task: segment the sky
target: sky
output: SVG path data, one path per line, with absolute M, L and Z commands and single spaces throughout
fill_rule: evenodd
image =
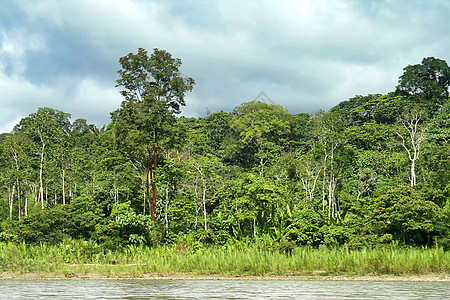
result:
M 154 48 L 163 49 L 182 61 L 181 72 L 197 81 L 194 89 L 186 95 L 186 106 L 182 108 L 182 115 L 189 117 L 204 117 L 208 111 L 229 111 L 245 101 L 261 100 L 283 106 L 293 114 L 326 110 L 357 95 L 382 94 L 394 91 L 405 66 L 420 63 L 423 58 L 432 56 L 450 62 L 450 1 L 444 0 L 236 0 L 145 0 L 0 0 L 0 133 L 9 132 L 21 119 L 43 107 L 50 107 L 72 114 L 72 120 L 83 118 L 92 123 L 101 126 L 110 122 L 110 113 L 118 108 L 123 100 L 115 83 L 118 78 L 119 58 L 131 52 L 136 53 L 139 47 L 147 49 L 151 54 Z M 268 98 L 256 98 L 263 92 Z

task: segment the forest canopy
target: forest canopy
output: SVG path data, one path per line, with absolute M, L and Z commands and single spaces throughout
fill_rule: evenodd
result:
M 385 94 L 358 95 L 330 109 L 313 114 L 292 114 L 282 106 L 256 101 L 242 103 L 232 111 L 208 112 L 207 117 L 189 118 L 178 115 L 185 105 L 184 96 L 194 88 L 195 80 L 181 73 L 182 62 L 165 50 L 155 49 L 150 55 L 141 47 L 136 54 L 131 53 L 121 58 L 116 84 L 124 100 L 111 115 L 111 123 L 101 129 L 83 119 L 71 121 L 69 113 L 44 107 L 22 119 L 11 132 L 0 135 L 0 240 L 56 244 L 67 238 L 92 240 L 111 249 L 130 244 L 154 245 L 173 242 L 188 235 L 203 244 L 224 244 L 231 240 L 269 238 L 280 245 L 339 246 L 358 248 L 394 243 L 415 246 L 450 245 L 450 103 L 449 99 L 450 69 L 445 61 L 432 57 L 424 58 L 421 64 L 407 66 L 392 92 Z

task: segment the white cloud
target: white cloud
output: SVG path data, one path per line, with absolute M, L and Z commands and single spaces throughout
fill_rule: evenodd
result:
M 38 34 L 27 33 L 24 29 L 12 29 L 14 30 L 0 32 L 0 72 L 8 72 L 10 77 L 21 76 L 27 67 L 25 60 L 25 55 L 29 52 L 45 51 L 45 40 Z
M 43 86 L 37 86 L 30 83 L 23 78 L 19 77 L 8 77 L 3 74 L 0 74 L 0 90 L 2 91 L 0 95 L 0 104 L 2 108 L 0 111 L 0 132 L 10 132 L 20 119 L 37 110 L 38 107 L 45 106 L 40 104 L 48 103 L 49 99 L 54 99 L 58 92 L 54 89 Z
M 95 80 L 87 78 L 80 81 L 77 86 L 73 87 L 76 91 L 76 92 L 68 102 L 67 108 L 72 115 L 73 118 L 83 118 L 89 120 L 96 120 L 98 124 L 96 125 L 101 125 L 109 123 L 110 114 L 108 113 L 113 111 L 119 107 L 122 100 L 118 90 L 113 87 L 115 86 L 105 86 L 101 83 Z

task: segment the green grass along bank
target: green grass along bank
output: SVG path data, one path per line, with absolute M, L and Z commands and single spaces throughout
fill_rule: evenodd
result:
M 131 245 L 115 251 L 105 249 L 93 242 L 71 240 L 57 245 L 29 245 L 22 243 L 0 243 L 0 266 L 1 278 L 120 278 L 293 278 L 297 277 L 321 279 L 332 278 L 379 278 L 394 278 L 398 277 L 449 280 L 450 268 L 450 251 L 446 251 L 439 247 L 426 249 L 406 248 L 391 246 L 369 249 L 352 250 L 346 247 L 316 249 L 308 247 L 295 247 L 289 252 L 265 248 L 260 246 L 236 242 L 221 246 L 202 247 L 197 249 L 191 245 L 178 244 L 154 247 L 135 246 Z

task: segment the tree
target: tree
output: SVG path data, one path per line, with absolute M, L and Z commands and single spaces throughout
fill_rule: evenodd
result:
M 226 146 L 225 144 L 227 136 L 231 130 L 230 123 L 232 118 L 232 114 L 222 111 L 212 112 L 208 111 L 207 117 L 204 120 L 204 128 L 208 135 L 208 142 L 215 155 L 222 154 Z
M 398 237 L 403 243 L 412 244 L 429 244 L 435 228 L 434 224 L 438 216 L 440 209 L 434 202 L 430 201 L 422 191 L 408 187 L 399 187 L 388 191 L 382 195 L 374 198 L 366 206 L 366 219 L 370 229 L 379 235 L 390 234 Z
M 3 166 L 1 170 L 3 179 L 3 183 L 7 185 L 8 196 L 9 200 L 9 207 L 10 219 L 13 219 L 14 195 L 17 194 L 18 217 L 19 221 L 23 217 L 23 213 L 27 216 L 27 199 L 25 196 L 25 205 L 23 205 L 22 200 L 23 188 L 26 172 L 24 171 L 29 161 L 27 161 L 27 148 L 29 147 L 30 141 L 26 135 L 17 132 L 13 134 L 6 134 L 0 138 L 0 153 L 3 153 L 3 157 L 0 161 L 0 166 L 3 159 Z M 22 212 L 22 208 L 24 208 L 24 212 Z
M 331 112 L 327 113 L 319 112 L 315 120 L 317 123 L 316 127 L 319 143 L 320 144 L 323 157 L 323 170 L 322 193 L 323 210 L 325 209 L 325 205 L 328 204 L 329 219 L 339 216 L 339 206 L 336 197 L 336 189 L 338 181 L 338 165 L 335 160 L 336 153 L 339 147 L 343 144 L 344 140 L 342 134 L 344 127 L 342 116 L 339 112 Z
M 442 105 L 442 102 L 449 96 L 450 76 L 450 69 L 445 60 L 438 59 L 433 57 L 429 57 L 423 59 L 421 64 L 413 65 L 409 65 L 404 68 L 404 73 L 399 79 L 399 84 L 396 88 L 396 92 L 401 95 L 407 96 L 418 97 L 419 100 L 426 101 L 427 106 L 431 104 L 434 109 L 434 105 Z
M 61 140 L 65 138 L 65 136 L 69 134 L 71 125 L 69 119 L 71 115 L 55 109 L 44 107 L 46 108 L 39 108 L 37 112 L 31 114 L 27 117 L 22 119 L 19 124 L 15 126 L 13 132 L 22 132 L 31 137 L 32 140 L 39 145 L 35 153 L 40 156 L 39 179 L 39 201 L 41 201 L 41 207 L 44 208 L 44 190 L 43 179 L 44 175 L 43 173 L 45 157 L 51 147 L 58 143 Z
M 317 186 L 317 182 L 321 173 L 323 170 L 323 164 L 316 161 L 311 152 L 300 157 L 297 161 L 295 168 L 295 176 L 300 179 L 303 188 L 305 193 L 305 199 L 311 204 L 314 198 Z
M 226 182 L 217 192 L 216 196 L 219 202 L 218 211 L 221 211 L 233 220 L 234 229 L 235 235 L 246 234 L 250 234 L 256 237 L 258 233 L 268 233 L 270 228 L 274 225 L 275 221 L 286 207 L 291 200 L 286 197 L 286 186 L 268 178 L 264 178 L 251 173 L 239 179 L 233 179 Z
M 208 195 L 215 190 L 220 180 L 220 176 L 218 175 L 218 171 L 221 167 L 218 158 L 212 155 L 206 156 L 194 156 L 190 157 L 189 162 L 190 172 L 190 181 L 194 189 L 194 191 L 199 201 L 200 206 L 203 213 L 203 219 L 204 227 L 205 231 L 208 230 L 207 223 L 207 205 L 211 200 L 211 196 L 208 200 Z
M 179 191 L 181 186 L 184 184 L 184 180 L 187 176 L 187 172 L 185 172 L 185 167 L 183 154 L 177 151 L 170 151 L 165 154 L 164 159 L 164 163 L 161 167 L 159 171 L 158 178 L 160 183 L 163 183 L 164 192 L 165 196 L 164 207 L 164 214 L 165 230 L 166 236 L 169 232 L 169 213 L 170 207 L 174 199 L 177 195 Z
M 450 138 L 450 101 L 447 101 L 439 111 L 434 118 L 433 123 L 431 130 L 431 138 L 440 144 L 449 144 Z
M 286 109 L 279 105 L 272 105 L 257 101 L 258 102 L 247 102 L 242 104 L 234 109 L 236 115 L 231 122 L 231 127 L 236 130 L 239 135 L 238 142 L 240 149 L 238 156 L 245 153 L 250 156 L 247 163 L 255 166 L 261 176 L 264 174 L 266 164 L 272 158 L 281 152 L 287 145 L 286 141 L 291 131 L 293 121 L 292 117 Z
M 358 95 L 346 101 L 342 102 L 330 109 L 330 112 L 338 113 L 341 114 L 347 124 L 351 126 L 362 126 L 369 122 L 374 122 L 380 124 L 394 124 L 398 115 L 402 113 L 406 107 L 411 107 L 411 101 L 401 96 L 394 93 L 388 93 L 385 95 L 377 94 L 373 94 L 365 96 Z
M 399 118 L 398 122 L 400 126 L 399 130 L 395 133 L 400 137 L 402 147 L 406 150 L 409 159 L 411 163 L 410 168 L 410 179 L 411 187 L 414 187 L 416 184 L 416 173 L 415 169 L 416 163 L 420 155 L 421 151 L 421 146 L 426 137 L 426 132 L 429 126 L 425 125 L 421 125 L 424 117 L 424 112 L 419 110 L 412 110 Z
M 120 146 L 137 165 L 144 168 L 146 172 L 146 192 L 151 210 L 152 220 L 155 221 L 156 192 L 155 177 L 156 173 L 158 152 L 158 141 L 163 134 L 171 131 L 171 126 L 175 120 L 174 115 L 180 113 L 180 107 L 185 105 L 184 97 L 186 92 L 192 90 L 195 82 L 192 78 L 183 76 L 180 72 L 181 60 L 172 57 L 169 52 L 155 48 L 150 57 L 145 49 L 139 48 L 136 54 L 131 53 L 119 59 L 122 69 L 118 71 L 119 76 L 116 87 L 124 88 L 120 93 L 125 99 L 118 110 L 112 113 L 112 119 L 115 123 L 114 129 Z M 150 195 L 150 184 L 152 188 L 152 195 Z

